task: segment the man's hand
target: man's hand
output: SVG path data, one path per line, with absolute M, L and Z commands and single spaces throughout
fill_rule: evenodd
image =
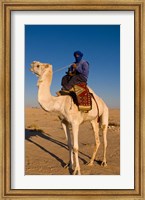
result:
M 75 63 L 72 65 L 75 70 L 77 66 L 77 65 Z

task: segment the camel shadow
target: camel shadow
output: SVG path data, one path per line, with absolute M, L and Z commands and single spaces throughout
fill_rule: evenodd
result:
M 63 143 L 48 136 L 43 133 L 43 131 L 39 130 L 37 130 L 25 129 L 25 140 L 26 140 L 34 144 L 41 149 L 50 155 L 58 161 L 59 161 L 62 167 L 65 167 L 66 163 L 61 159 L 53 153 L 46 149 L 42 146 L 33 140 L 33 137 L 40 137 L 56 144 L 68 150 L 67 145 Z
M 38 130 L 34 129 L 35 130 L 31 129 L 25 129 L 25 139 L 27 140 L 31 140 L 29 139 L 35 136 L 38 136 L 49 141 L 58 145 L 68 150 L 68 149 L 67 145 L 55 139 L 54 139 L 48 135 L 45 134 L 42 130 Z
M 46 135 L 42 130 L 32 129 L 25 129 L 25 140 L 26 140 L 34 144 L 41 149 L 50 155 L 54 158 L 60 163 L 63 168 L 66 166 L 66 163 L 60 158 L 53 153 L 46 149 L 35 141 L 34 142 L 33 137 L 40 137 L 44 139 L 48 140 L 48 141 L 53 143 L 56 144 L 62 148 L 66 149 L 67 151 L 69 150 L 67 144 L 66 144 L 55 139 L 51 137 L 49 136 L 51 135 Z M 80 154 L 90 159 L 90 156 L 87 155 L 80 151 L 79 152 Z M 79 159 L 85 164 L 87 163 L 86 160 L 79 156 Z M 73 173 L 71 169 L 68 168 L 70 174 L 72 174 Z M 95 161 L 99 164 L 100 164 L 100 161 Z

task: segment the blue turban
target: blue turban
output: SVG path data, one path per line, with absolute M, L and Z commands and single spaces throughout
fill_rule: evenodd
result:
M 83 57 L 83 53 L 79 51 L 75 51 L 74 54 L 74 56 L 77 54 L 81 56 L 82 57 Z
M 79 51 L 75 51 L 74 54 L 75 59 L 77 63 L 80 62 L 81 58 L 82 60 L 83 54 L 83 53 Z M 80 56 L 78 57 L 76 57 L 76 54 Z

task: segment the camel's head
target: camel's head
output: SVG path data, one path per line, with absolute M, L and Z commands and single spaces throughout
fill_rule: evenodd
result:
M 52 65 L 47 63 L 42 63 L 38 61 L 33 61 L 31 64 L 31 68 L 29 69 L 39 77 L 40 76 L 47 70 L 47 72 L 53 73 L 52 72 Z

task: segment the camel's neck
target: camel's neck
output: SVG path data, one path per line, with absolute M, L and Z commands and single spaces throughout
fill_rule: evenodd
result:
M 38 90 L 38 101 L 44 110 L 45 109 L 47 111 L 59 111 L 59 108 L 56 108 L 55 104 L 56 106 L 57 97 L 52 96 L 50 92 L 50 88 L 52 79 L 52 74 L 51 72 L 46 70 L 43 74 L 39 79 L 37 84 L 39 89 Z

